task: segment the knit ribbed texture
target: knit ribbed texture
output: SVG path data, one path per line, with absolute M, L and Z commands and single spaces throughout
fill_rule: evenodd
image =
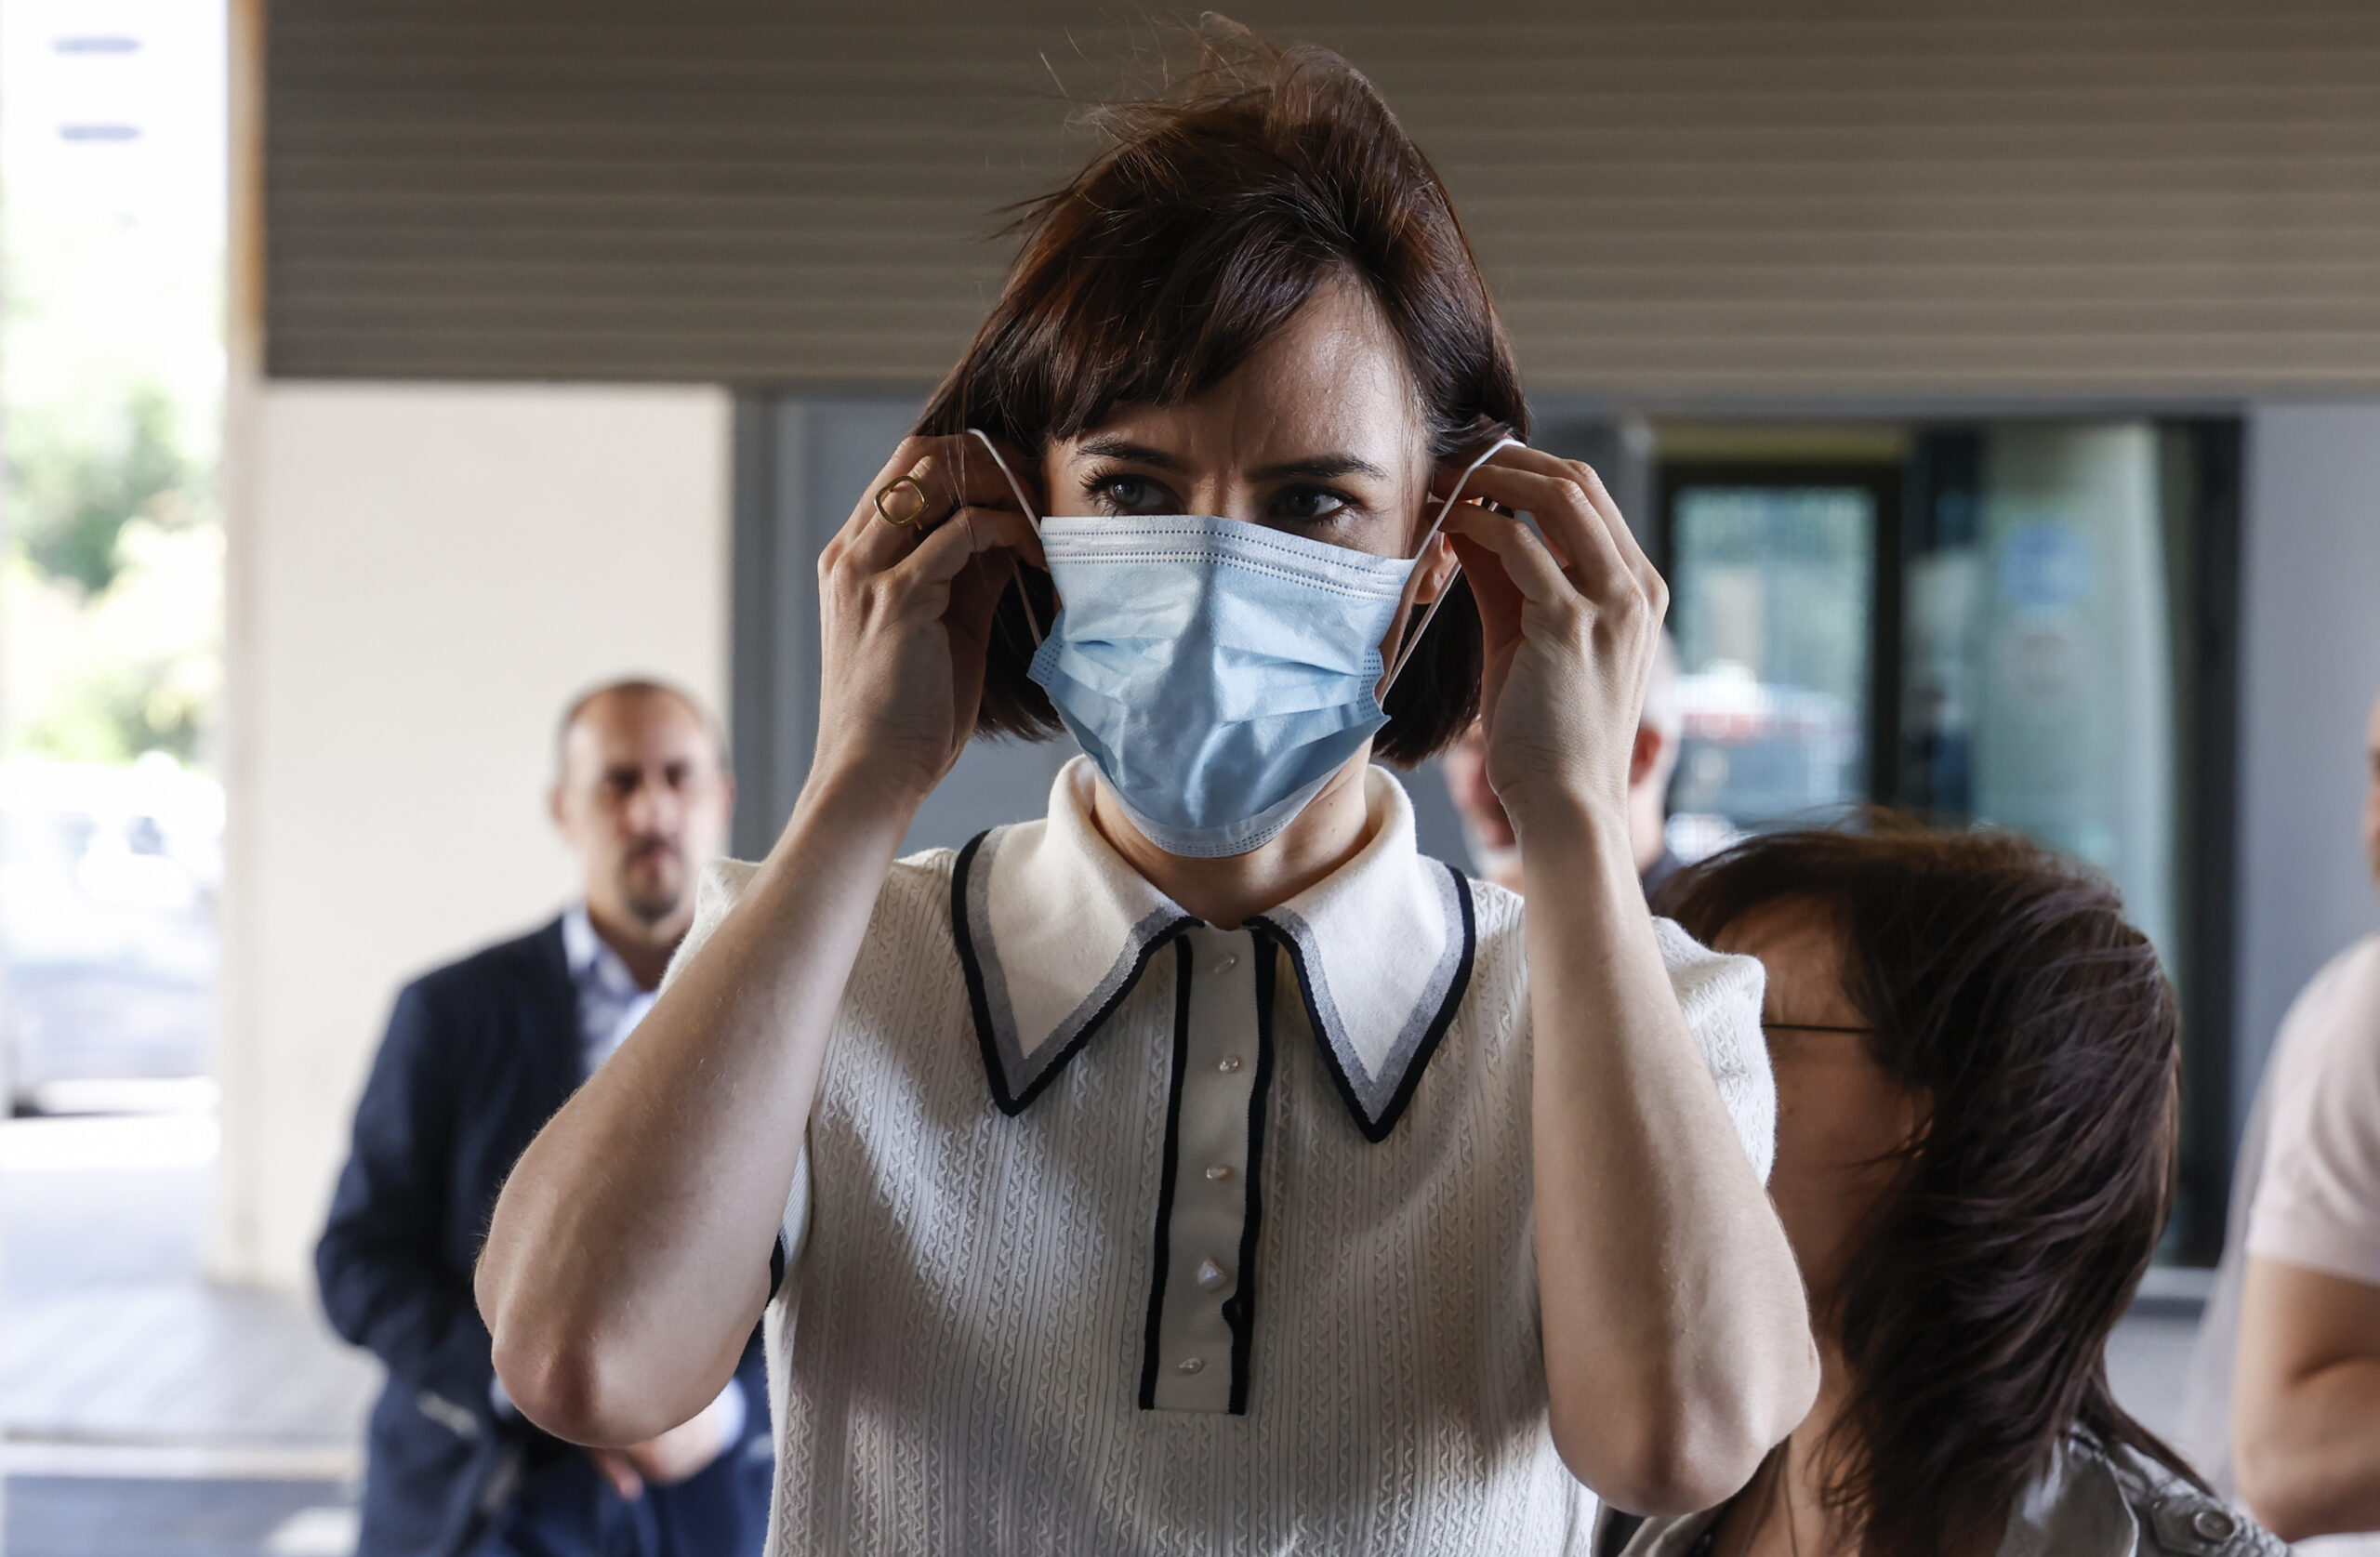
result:
M 1470 992 L 1403 1117 L 1382 1143 L 1366 1142 L 1336 1093 L 1297 999 L 1277 1001 L 1276 1068 L 1264 1153 L 1250 1388 L 1246 1416 L 1144 1411 L 1136 1407 L 1167 1102 L 1174 983 L 1160 962 L 1040 1099 L 1012 1118 L 991 1102 L 949 924 L 951 852 L 901 861 L 884 886 L 831 1039 L 807 1146 L 808 1205 L 794 1209 L 799 1251 L 767 1322 L 779 1462 L 770 1557 L 816 1553 L 1425 1553 L 1584 1552 L 1593 1501 L 1561 1465 L 1548 1433 L 1531 1231 L 1529 1014 L 1521 904 L 1510 892 L 1472 882 L 1479 944 Z M 1759 965 L 1713 955 L 1665 924 L 1661 950 L 1745 1146 L 1766 1171 L 1775 1102 L 1759 1027 Z M 750 871 L 731 864 L 707 875 L 689 949 L 716 926 Z

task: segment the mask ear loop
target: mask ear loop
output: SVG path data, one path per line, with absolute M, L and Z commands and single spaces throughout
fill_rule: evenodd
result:
M 1038 531 L 1038 520 L 1021 485 L 992 440 L 982 429 L 971 427 L 966 431 L 982 443 L 1009 484 L 1021 510 Z M 1021 566 L 1012 551 L 1011 557 L 1012 578 L 1037 649 L 1042 645 L 1043 636 L 1022 575 Z
M 1459 561 L 1439 592 L 1430 603 L 1421 622 L 1401 649 L 1378 695 L 1382 702 L 1411 657 L 1461 571 Z M 1436 537 L 1470 477 L 1504 447 L 1526 447 L 1520 440 L 1506 435 L 1472 461 L 1462 471 L 1421 545 L 1423 553 Z

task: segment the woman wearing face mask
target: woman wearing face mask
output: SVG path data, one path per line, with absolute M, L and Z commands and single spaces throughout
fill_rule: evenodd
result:
M 1735 1489 L 1808 1405 L 1816 1365 L 1789 1250 L 1761 1187 L 1773 1122 L 1753 964 L 1711 954 L 1645 915 L 1630 852 L 1625 772 L 1664 590 L 1592 472 L 1502 438 L 1527 422 L 1515 367 L 1444 190 L 1366 83 L 1332 56 L 1231 38 L 1179 98 L 1111 114 L 1116 147 L 1029 215 L 1021 257 L 981 334 L 822 559 L 823 712 L 811 776 L 781 840 L 760 865 L 721 868 L 653 1014 L 526 1154 L 497 1207 L 478 1283 L 506 1390 L 533 1418 L 581 1442 L 634 1443 L 700 1407 L 764 1308 L 776 1366 L 777 1550 L 1537 1552 L 1584 1550 L 1593 1488 L 1633 1508 L 1697 1508 Z M 1485 709 L 1494 779 L 1528 848 L 1528 906 L 1418 855 L 1404 792 L 1368 758 L 1419 760 Z M 895 863 L 909 817 L 974 733 L 1046 736 L 1065 728 L 1082 743 L 1040 819 Z
M 2124 920 L 2116 891 L 2011 834 L 1937 834 L 1883 820 L 1871 833 L 1783 833 L 1755 839 L 1677 877 L 1659 901 L 1712 944 L 1759 957 L 1768 970 L 1765 1021 L 1779 1102 L 1777 1157 L 1770 1186 L 1811 1294 L 1824 1367 L 1818 1405 L 1742 1492 L 1710 1511 L 1643 1522 L 1606 1512 L 1596 1543 L 1603 1557 L 2277 1557 L 2281 1545 L 2208 1491 L 2183 1461 L 2112 1400 L 2104 1348 L 2150 1260 L 2171 1206 L 2177 1151 L 2177 1012 L 2153 947 Z

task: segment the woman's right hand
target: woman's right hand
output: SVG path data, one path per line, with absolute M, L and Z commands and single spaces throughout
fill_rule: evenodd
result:
M 811 783 L 771 856 L 746 879 L 735 905 L 681 963 L 635 1032 L 544 1128 L 506 1181 L 473 1280 L 506 1392 L 540 1426 L 591 1445 L 650 1445 L 717 1402 L 771 1293 L 767 1252 L 781 1225 L 838 1009 L 908 815 L 952 763 L 974 725 L 994 604 L 1013 575 L 1011 555 L 1040 562 L 1038 541 L 989 454 L 953 437 L 906 440 L 821 558 L 823 682 L 819 737 Z M 919 525 L 891 525 L 876 514 L 874 493 L 906 473 L 926 492 Z
M 810 784 L 845 784 L 913 811 L 950 769 L 973 730 L 995 606 L 1014 577 L 1017 561 L 1045 566 L 1037 534 L 992 457 L 972 435 L 906 439 L 820 557 L 822 675 L 819 726 Z M 906 474 L 926 494 L 923 505 L 907 484 L 887 495 L 884 506 L 907 524 L 888 523 L 879 513 L 875 496 Z M 1031 468 L 1015 452 L 1003 450 L 1012 470 Z

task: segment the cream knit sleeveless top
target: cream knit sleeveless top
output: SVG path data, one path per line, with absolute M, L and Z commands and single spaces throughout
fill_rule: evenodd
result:
M 1280 955 L 1255 1258 L 1257 1294 L 1243 1415 L 1152 1410 L 1139 1405 L 1177 1016 L 1173 981 L 1158 958 L 1032 1103 L 1012 1116 L 994 1103 L 953 929 L 953 853 L 945 850 L 900 862 L 884 886 L 834 1030 L 787 1226 L 792 1259 L 765 1318 L 778 1464 L 770 1557 L 814 1553 L 1200 1553 L 1457 1554 L 1584 1552 L 1595 1504 L 1559 1460 L 1548 1433 L 1531 1230 L 1530 1034 L 1521 902 L 1492 885 L 1467 883 L 1476 940 L 1468 988 L 1400 1119 L 1376 1142 L 1351 1120 Z M 1739 1129 L 1712 1150 L 1749 1150 L 1765 1173 L 1775 1123 L 1755 964 L 1710 953 L 1664 922 L 1660 941 L 1688 1017 Z M 751 868 L 727 864 L 707 876 L 689 948 L 717 926 Z

